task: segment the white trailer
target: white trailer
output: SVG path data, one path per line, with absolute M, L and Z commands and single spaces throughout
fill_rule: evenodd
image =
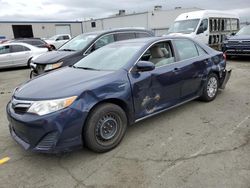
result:
M 175 20 L 173 24 L 169 29 L 168 34 L 173 35 L 184 35 L 193 38 L 202 42 L 212 47 L 216 48 L 220 48 L 221 44 L 224 40 L 226 36 L 236 32 L 239 30 L 239 17 L 237 14 L 231 13 L 225 11 L 207 10 L 203 10 L 199 11 L 195 11 L 181 14 Z

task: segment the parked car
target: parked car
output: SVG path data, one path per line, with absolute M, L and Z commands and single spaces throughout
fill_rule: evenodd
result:
M 84 57 L 91 53 L 97 49 L 106 45 L 113 42 L 122 40 L 138 38 L 147 37 L 153 37 L 153 33 L 150 31 L 142 29 L 137 29 L 117 29 L 106 31 L 102 31 L 87 33 L 79 35 L 68 42 L 62 46 L 56 51 L 49 52 L 43 55 L 38 58 L 32 60 L 31 67 L 32 69 L 30 75 L 31 78 L 49 71 L 66 66 L 72 65 Z
M 50 46 L 53 50 L 57 49 L 69 40 L 71 39 L 71 35 L 67 34 L 60 34 L 58 35 L 53 36 L 50 38 L 45 40 Z
M 0 68 L 3 68 L 17 66 L 29 66 L 30 62 L 31 59 L 48 51 L 48 49 L 44 48 L 40 48 L 24 43 L 6 43 L 4 44 L 0 44 Z
M 20 42 L 25 43 L 41 48 L 47 48 L 48 50 L 52 50 L 51 46 L 43 40 L 39 38 L 17 38 L 19 39 L 14 39 L 7 42 L 12 43 L 16 43 Z
M 5 42 L 9 40 L 5 38 L 7 37 L 0 35 L 0 44 L 4 43 Z
M 53 152 L 68 151 L 74 148 L 84 145 L 96 152 L 105 152 L 111 150 L 119 144 L 125 133 L 127 125 L 134 123 L 194 99 L 199 98 L 205 101 L 211 101 L 215 99 L 219 88 L 224 88 L 232 72 L 226 70 L 226 62 L 224 54 L 191 39 L 180 37 L 173 37 L 155 38 L 157 37 L 122 41 L 111 44 L 97 50 L 70 67 L 65 67 L 31 80 L 16 88 L 10 101 L 7 106 L 7 114 L 10 125 L 10 131 L 13 138 L 23 147 L 28 150 L 53 153 Z
M 250 56 L 250 25 L 243 27 L 242 29 L 233 36 L 228 37 L 228 39 L 224 41 L 222 49 L 226 54 L 228 57 L 235 56 Z

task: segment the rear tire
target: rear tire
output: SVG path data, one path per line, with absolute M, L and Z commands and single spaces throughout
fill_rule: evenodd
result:
M 104 103 L 99 105 L 91 112 L 91 113 L 87 119 L 85 126 L 84 124 L 83 136 L 83 140 L 86 146 L 91 150 L 97 152 L 106 152 L 116 147 L 120 142 L 124 136 L 126 131 L 127 125 L 127 117 L 123 109 L 117 105 L 109 103 Z
M 204 87 L 202 97 L 201 95 L 200 99 L 207 102 L 213 101 L 216 97 L 218 92 L 219 84 L 218 76 L 214 73 L 210 73 L 208 77 Z

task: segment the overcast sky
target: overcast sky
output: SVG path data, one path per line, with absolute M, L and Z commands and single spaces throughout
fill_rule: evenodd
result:
M 172 9 L 175 7 L 189 8 L 196 7 L 204 9 L 213 9 L 228 10 L 239 13 L 240 17 L 243 18 L 242 21 L 246 20 L 250 21 L 250 0 L 181 0 L 0 0 L 0 20 L 5 21 L 14 21 L 53 20 L 81 20 L 93 18 L 98 18 L 105 17 L 116 14 L 119 9 L 125 9 L 127 13 L 140 12 L 144 11 L 153 10 L 153 5 L 162 5 L 164 9 Z

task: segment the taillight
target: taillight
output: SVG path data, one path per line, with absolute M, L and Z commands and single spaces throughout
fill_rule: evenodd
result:
M 226 53 L 223 53 L 223 57 L 226 62 L 227 57 L 226 59 Z

